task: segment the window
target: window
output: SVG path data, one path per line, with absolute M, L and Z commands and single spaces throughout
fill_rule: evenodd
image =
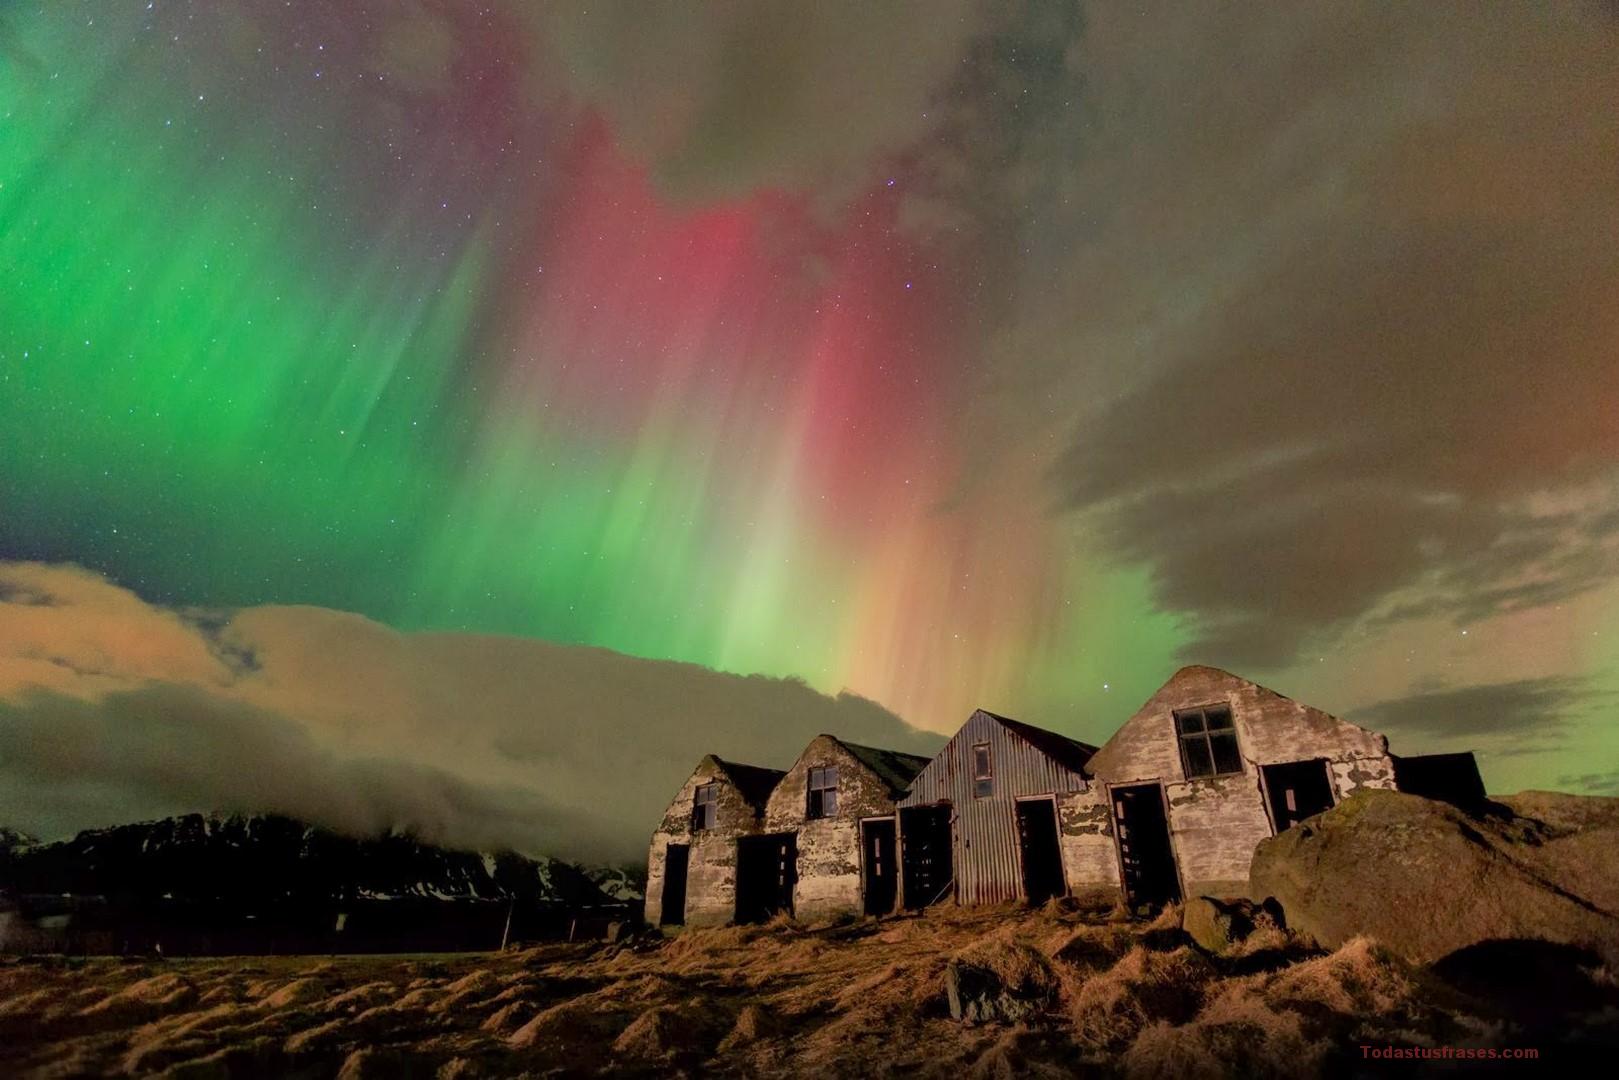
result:
M 698 786 L 695 793 L 691 827 L 693 831 L 701 831 L 715 828 L 717 823 L 717 806 L 718 784 L 708 783 Z
M 812 819 L 834 817 L 837 813 L 838 769 L 834 766 L 812 768 L 809 770 L 807 817 Z
M 993 775 L 990 743 L 981 743 L 973 746 L 972 751 L 973 775 L 973 797 L 985 797 L 993 794 Z
M 1175 721 L 1185 773 L 1188 778 L 1240 773 L 1242 768 L 1231 712 L 1226 705 L 1212 705 L 1175 712 Z

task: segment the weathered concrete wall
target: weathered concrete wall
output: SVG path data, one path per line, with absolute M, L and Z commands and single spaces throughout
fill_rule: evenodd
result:
M 1113 837 L 1113 826 L 1105 791 L 1098 787 L 1087 791 L 1066 793 L 1057 796 L 1059 836 L 1070 895 L 1084 903 L 1111 903 L 1121 895 L 1118 859 Z
M 887 785 L 834 739 L 824 735 L 814 739 L 776 787 L 766 807 L 763 832 L 797 832 L 798 870 L 794 894 L 794 916 L 801 921 L 812 922 L 863 912 L 860 827 L 861 818 L 894 815 L 893 797 Z M 829 818 L 806 819 L 809 769 L 832 765 L 838 768 L 837 814 Z
M 1240 774 L 1165 784 L 1171 837 L 1186 895 L 1242 895 L 1246 890 L 1248 868 L 1256 844 L 1273 834 L 1270 821 L 1260 790 L 1257 770 L 1249 769 Z
M 666 848 L 671 843 L 691 845 L 684 924 L 693 927 L 724 925 L 735 916 L 735 878 L 737 837 L 760 832 L 762 823 L 756 811 L 726 777 L 720 764 L 711 757 L 705 757 L 672 801 L 653 837 L 649 849 L 646 918 L 656 925 L 661 912 Z M 710 782 L 719 784 L 715 828 L 691 832 L 691 819 L 696 788 Z
M 1338 801 L 1363 788 L 1372 788 L 1394 790 L 1398 787 L 1390 758 L 1356 758 L 1329 762 L 1332 773 L 1332 781 Z
M 1360 787 L 1393 787 L 1393 769 L 1385 738 L 1217 668 L 1194 666 L 1178 671 L 1092 758 L 1088 767 L 1096 777 L 1109 783 L 1158 782 L 1165 785 L 1172 842 L 1187 895 L 1244 893 L 1254 846 L 1274 832 L 1260 781 L 1262 765 L 1326 758 L 1336 801 Z M 1185 777 L 1173 715 L 1177 709 L 1224 703 L 1231 709 L 1242 765 L 1241 773 L 1189 780 Z

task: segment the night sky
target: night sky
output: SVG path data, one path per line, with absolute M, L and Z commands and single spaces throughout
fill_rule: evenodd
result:
M 980 705 L 1099 743 L 1183 662 L 1215 663 L 1390 734 L 1398 751 L 1477 748 L 1490 787 L 1619 792 L 1619 19 L 1610 3 L 1228 6 L 1035 3 L 564 5 L 434 0 L 57 0 L 0 4 L 0 816 L 43 832 L 175 809 L 276 808 L 356 825 L 422 820 L 455 839 L 540 845 L 591 832 L 582 770 L 631 770 L 657 808 L 703 751 L 780 761 L 827 727 L 925 750 Z M 638 802 L 598 842 L 629 849 L 652 824 Z M 243 777 L 267 738 L 297 783 Z

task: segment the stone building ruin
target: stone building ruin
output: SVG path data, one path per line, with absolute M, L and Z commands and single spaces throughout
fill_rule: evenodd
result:
M 1191 666 L 1178 671 L 1100 747 L 978 709 L 932 759 L 817 736 L 786 772 L 704 757 L 668 810 L 649 847 L 648 919 L 668 928 L 762 921 L 782 912 L 811 921 L 929 906 L 936 903 L 980 904 L 1073 897 L 1086 904 L 1152 907 L 1193 895 L 1245 895 L 1254 846 L 1364 788 L 1392 788 L 1463 804 L 1482 802 L 1485 793 L 1472 754 L 1395 757 L 1386 738 L 1215 667 Z

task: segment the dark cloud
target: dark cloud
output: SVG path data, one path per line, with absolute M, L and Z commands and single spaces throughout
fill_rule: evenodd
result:
M 703 200 L 781 188 L 835 202 L 890 172 L 903 177 L 902 225 L 935 244 L 955 273 L 980 341 L 965 370 L 939 373 L 947 392 L 965 382 L 952 423 L 967 447 L 962 483 L 946 506 L 971 511 L 974 485 L 998 483 L 1008 459 L 1045 463 L 1055 506 L 1122 562 L 1147 567 L 1160 605 L 1187 617 L 1186 655 L 1241 668 L 1278 668 L 1354 627 L 1427 617 L 1465 622 L 1568 600 L 1619 571 L 1619 366 L 1611 361 L 1619 323 L 1619 133 L 1610 105 L 1619 95 L 1619 28 L 1606 8 L 1304 3 L 1281 18 L 1255 8 L 1164 4 L 720 5 L 649 16 L 643 5 L 613 2 L 574 9 L 546 6 L 535 21 L 567 99 L 598 109 L 670 196 Z
M 986 6 L 974 0 L 933 0 L 884 3 L 798 3 L 791 0 L 724 0 L 696 5 L 649 5 L 631 0 L 606 0 L 583 5 L 524 5 L 515 9 L 533 21 L 565 98 L 604 112 L 625 149 L 648 166 L 663 192 L 677 199 L 706 200 L 748 195 L 762 188 L 809 192 L 834 202 L 872 182 L 881 163 L 905 151 L 937 123 L 929 116 L 930 102 L 954 78 L 963 50 L 984 26 Z
M 703 753 L 785 768 L 816 733 L 833 732 L 859 742 L 930 754 L 941 742 L 862 697 L 822 695 L 797 680 L 723 674 L 690 664 L 637 659 L 601 649 L 469 634 L 401 634 L 360 616 L 314 607 L 265 607 L 204 616 L 152 606 L 98 576 L 76 568 L 0 562 L 0 591 L 29 597 L 27 604 L 0 603 L 0 821 L 44 836 L 156 814 L 198 810 L 276 811 L 352 832 L 407 826 L 454 844 L 617 860 L 642 855 L 650 827 Z
M 559 807 L 534 791 L 474 783 L 421 761 L 343 755 L 285 717 L 195 687 L 160 685 L 89 702 L 56 693 L 28 693 L 0 708 L 0 820 L 26 821 L 32 832 L 61 835 L 98 819 L 122 820 L 200 810 L 283 813 L 363 836 L 394 827 L 410 827 L 426 838 L 474 847 L 503 846 L 522 840 L 563 856 L 603 851 L 610 844 L 601 824 L 579 810 Z
M 1377 704 L 1350 713 L 1348 718 L 1360 725 L 1392 734 L 1431 739 L 1463 739 L 1507 737 L 1506 741 L 1533 744 L 1558 737 L 1566 726 L 1593 704 L 1613 696 L 1592 687 L 1587 680 L 1575 677 L 1546 677 L 1452 689 L 1433 690 Z
M 1567 775 L 1558 778 L 1558 784 L 1565 789 L 1580 791 L 1588 794 L 1612 797 L 1619 797 L 1619 770 L 1605 772 Z
M 1279 667 L 1360 619 L 1449 618 L 1464 622 L 1572 598 L 1619 570 L 1619 428 L 1608 405 L 1619 393 L 1611 342 L 1619 338 L 1619 132 L 1608 104 L 1619 94 L 1618 31 L 1597 7 L 1551 13 L 1530 8 L 1303 4 L 1281 20 L 1255 9 L 1035 4 L 867 7 L 727 4 L 650 19 L 641 5 L 611 3 L 539 16 L 540 39 L 557 55 L 565 95 L 600 109 L 669 195 L 710 200 L 778 187 L 835 201 L 891 170 L 904 176 L 903 225 L 929 237 L 958 268 L 986 359 L 960 375 L 972 388 L 955 423 L 971 450 L 957 508 L 1010 456 L 1045 458 L 1059 510 L 1076 514 L 1119 560 L 1149 567 L 1161 606 L 1189 615 L 1187 654 L 1240 667 Z
M 1614 574 L 1619 377 L 1612 350 L 1619 331 L 1619 130 L 1606 103 L 1619 96 L 1616 28 L 1591 10 L 1335 4 L 1292 8 L 1285 20 L 1252 8 L 1091 7 L 1079 56 L 1085 92 L 1064 130 L 1020 146 L 1016 169 L 1048 178 L 1021 217 L 1017 258 L 1003 265 L 1011 302 L 985 375 L 980 437 L 998 450 L 1031 431 L 1068 430 L 1068 446 L 1051 467 L 1060 508 L 1080 513 L 1120 559 L 1149 566 L 1162 605 L 1192 615 L 1191 654 L 1238 666 L 1281 666 L 1308 640 L 1391 606 L 1466 620 L 1568 598 Z

